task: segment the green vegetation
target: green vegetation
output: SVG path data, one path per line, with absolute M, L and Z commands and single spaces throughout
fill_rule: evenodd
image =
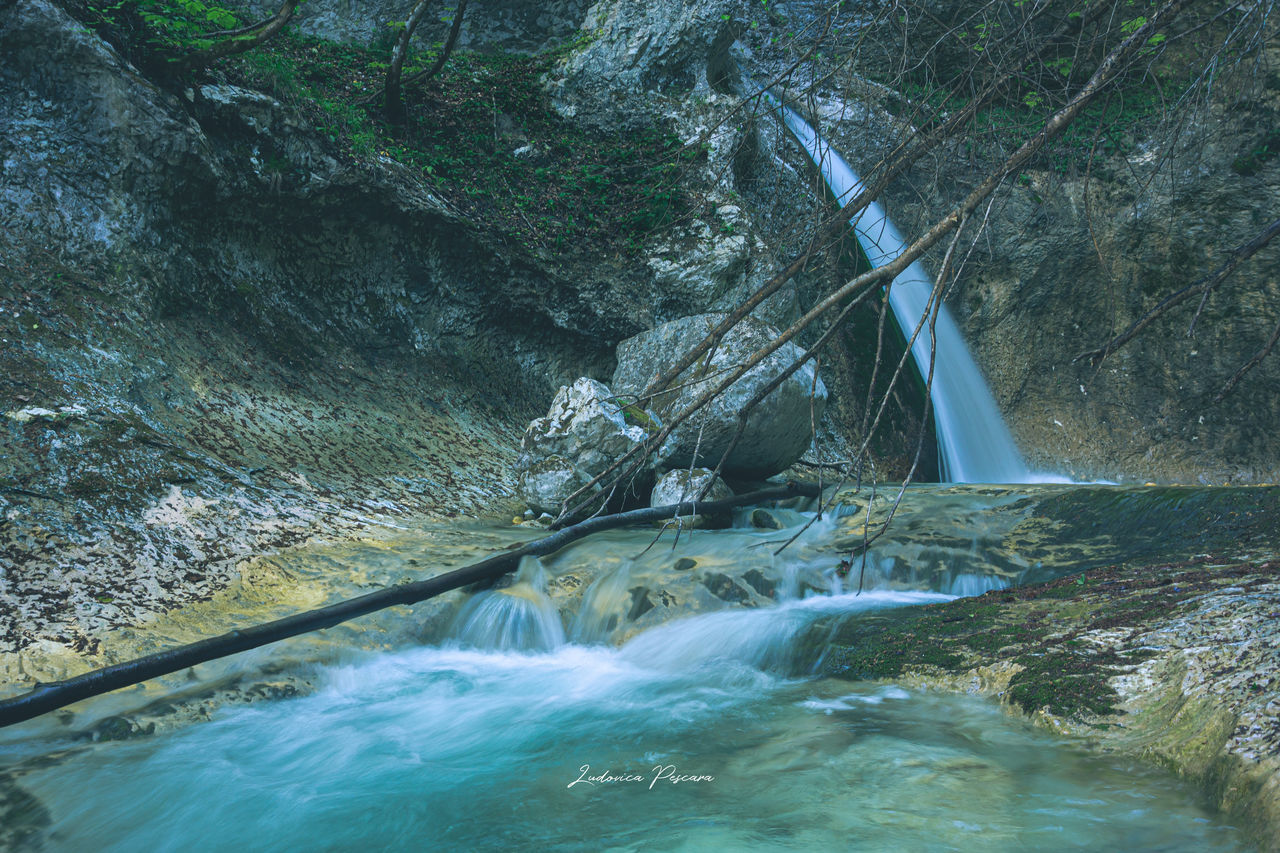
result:
M 624 420 L 628 425 L 639 426 L 652 434 L 658 433 L 662 427 L 642 408 L 636 404 L 623 404 L 622 409 Z
M 1071 124 L 1032 161 L 1036 166 L 1064 174 L 1084 170 L 1090 158 L 1133 153 L 1139 144 L 1166 115 L 1179 90 L 1169 82 L 1152 79 L 1126 87 L 1121 95 L 1102 99 L 1087 106 Z M 1004 150 L 1011 150 L 1029 140 L 1043 125 L 1048 95 L 1030 89 L 1021 95 L 994 102 L 978 110 L 962 145 L 962 150 L 976 160 L 981 160 L 988 146 L 995 145 Z M 895 112 L 920 110 L 935 117 L 926 127 L 939 122 L 948 112 L 963 108 L 967 103 L 954 100 L 947 102 L 941 91 L 908 82 L 900 87 L 908 103 L 890 104 Z
M 1231 167 L 1233 171 L 1242 176 L 1249 177 L 1258 173 L 1264 164 L 1280 153 L 1280 128 L 1273 128 L 1247 153 L 1236 158 L 1232 163 Z
M 1038 134 L 1048 117 L 1067 105 L 1099 68 L 1100 61 L 1125 40 L 1149 26 L 1161 5 L 1155 0 L 1117 0 L 1113 3 L 1038 4 L 1023 0 L 1004 0 L 981 6 L 948 7 L 940 18 L 927 16 L 883 22 L 884 37 L 896 45 L 901 39 L 926 49 L 911 61 L 886 62 L 880 52 L 867 49 L 861 73 L 902 95 L 887 97 L 886 108 L 924 130 L 935 128 L 982 96 L 984 101 L 962 130 L 962 147 L 977 166 L 1008 153 Z M 1131 155 L 1145 143 L 1178 134 L 1187 111 L 1207 96 L 1205 58 L 1220 49 L 1234 59 L 1255 48 L 1257 43 L 1231 39 L 1229 23 L 1220 15 L 1177 33 L 1151 29 L 1136 48 L 1134 63 L 1106 86 L 1100 98 L 1083 109 L 1063 132 L 1036 155 L 1029 166 L 1067 174 L 1112 168 L 1098 162 L 1114 155 Z M 884 56 L 897 55 L 881 44 Z M 1248 158 L 1242 158 L 1241 168 L 1249 169 Z
M 244 23 L 231 9 L 194 0 L 71 0 L 69 11 L 122 51 L 134 63 L 147 70 L 159 70 L 184 54 L 211 47 L 218 37 L 214 34 L 239 28 Z
M 310 114 L 319 129 L 359 158 L 382 155 L 412 168 L 453 206 L 530 250 L 565 252 L 581 246 L 592 251 L 634 249 L 647 233 L 668 224 L 691 209 L 693 203 L 679 183 L 683 167 L 705 155 L 702 148 L 682 146 L 679 140 L 661 128 L 647 128 L 624 136 L 593 132 L 565 121 L 554 112 L 538 81 L 557 59 L 555 54 L 536 56 L 456 54 L 442 74 L 419 87 L 409 87 L 409 118 L 403 130 L 390 128 L 377 112 L 378 94 L 386 67 L 385 56 L 371 49 L 300 38 L 283 38 L 237 60 L 231 71 L 241 82 L 264 89 Z M 430 55 L 419 55 L 405 70 L 408 76 L 429 62 Z
M 529 252 L 607 254 L 637 249 L 644 236 L 691 212 L 694 203 L 680 183 L 685 167 L 705 156 L 705 148 L 685 145 L 663 127 L 648 127 L 624 134 L 596 133 L 562 119 L 552 108 L 539 80 L 561 56 L 555 52 L 537 56 L 454 54 L 440 76 L 407 88 L 408 118 L 405 127 L 391 127 L 382 116 L 381 91 L 390 59 L 389 51 L 292 36 L 286 31 L 251 51 L 219 62 L 218 69 L 239 84 L 261 89 L 307 114 L 314 126 L 354 160 L 387 158 L 412 168 L 455 209 Z M 210 47 L 226 31 L 242 24 L 228 9 L 194 0 L 88 0 L 74 9 L 81 18 L 144 70 L 176 88 L 195 82 L 176 59 Z M 285 180 L 306 172 L 281 156 L 266 155 L 265 169 Z M 432 50 L 413 53 L 403 69 L 406 81 L 436 58 Z

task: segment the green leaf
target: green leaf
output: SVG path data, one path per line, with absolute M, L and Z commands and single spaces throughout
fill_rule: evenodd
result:
M 1137 17 L 1121 22 L 1120 30 L 1126 35 L 1131 35 L 1147 23 L 1147 18 L 1144 16 Z

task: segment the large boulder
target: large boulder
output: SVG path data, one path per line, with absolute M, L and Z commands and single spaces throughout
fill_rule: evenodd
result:
M 708 468 L 681 468 L 672 470 L 661 476 L 651 492 L 650 503 L 652 507 L 666 506 L 693 500 L 717 501 L 733 497 L 733 491 Z M 702 514 L 694 515 L 687 514 L 679 517 L 684 527 L 703 527 L 714 526 L 722 519 L 714 519 Z M 708 492 L 699 499 L 699 493 L 706 487 Z
M 660 427 L 658 417 L 634 405 L 624 405 L 607 385 L 583 376 L 571 386 L 560 386 L 547 415 L 531 422 L 525 432 L 516 468 L 520 473 L 518 487 L 521 497 L 534 509 L 556 513 L 565 499 L 634 448 Z M 631 487 L 646 488 L 652 481 L 653 461 L 649 453 L 640 458 L 639 482 L 632 480 Z
M 567 499 L 590 482 L 592 475 L 586 473 L 562 456 L 553 455 L 534 462 L 519 474 L 517 489 L 525 503 L 536 512 L 545 512 L 557 517 Z M 590 515 L 600 504 L 593 500 L 584 510 L 573 515 L 578 516 Z M 602 491 L 597 483 L 589 491 L 593 496 Z
M 725 471 L 754 476 L 767 476 L 783 470 L 796 461 L 812 443 L 812 426 L 821 418 L 827 399 L 826 389 L 811 362 L 799 369 L 750 412 L 743 435 L 725 462 Z M 715 466 L 737 432 L 737 413 L 759 390 L 803 354 L 801 348 L 789 342 L 756 365 L 703 410 L 676 428 L 657 451 L 660 467 L 687 467 L 700 464 Z M 621 395 L 636 395 L 706 335 L 725 315 L 712 313 L 675 320 L 622 342 L 617 349 L 618 365 L 612 380 L 612 388 Z M 776 329 L 749 317 L 728 333 L 708 359 L 704 357 L 672 383 L 672 389 L 647 404 L 664 421 L 685 408 L 778 335 Z
M 552 403 L 547 415 L 530 423 L 523 437 L 517 468 L 522 471 L 539 460 L 554 455 L 570 460 L 575 466 L 594 477 L 648 436 L 649 430 L 658 428 L 658 423 L 651 413 L 623 405 L 609 387 L 593 379 L 581 377 L 570 386 L 561 386 Z M 628 416 L 637 423 L 628 423 Z

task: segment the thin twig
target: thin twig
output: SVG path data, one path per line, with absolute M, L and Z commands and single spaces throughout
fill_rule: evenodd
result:
M 1277 324 L 1266 344 L 1247 362 L 1233 375 L 1213 399 L 1214 404 L 1220 403 L 1236 386 L 1246 374 L 1271 353 L 1280 338 L 1280 324 Z
M 1109 341 L 1101 347 L 1081 353 L 1073 359 L 1073 364 L 1087 358 L 1096 366 L 1147 328 L 1153 321 L 1200 291 L 1202 295 L 1201 309 L 1209 293 L 1229 277 L 1239 265 L 1269 243 L 1280 231 L 1280 219 L 1278 219 L 1249 241 L 1235 248 L 1223 264 L 1200 280 L 1170 295 L 1136 321 L 1124 332 Z M 1187 333 L 1192 334 L 1199 313 L 1199 309 Z

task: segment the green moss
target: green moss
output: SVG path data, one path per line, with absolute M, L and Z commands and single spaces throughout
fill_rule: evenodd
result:
M 625 404 L 622 409 L 624 420 L 627 424 L 641 427 L 651 434 L 659 432 L 661 427 L 645 410 L 634 404 Z
M 1242 176 L 1249 177 L 1257 174 L 1267 162 L 1280 153 L 1280 127 L 1269 131 L 1249 152 L 1234 159 L 1231 165 L 1232 170 Z
M 1029 712 L 1048 707 L 1051 712 L 1063 716 L 1073 716 L 1084 712 L 1100 715 L 1110 714 L 1114 709 L 1114 702 L 1118 697 L 1104 679 L 1098 678 L 1095 663 L 1086 656 L 1057 652 L 1031 656 L 1023 656 L 1017 661 L 1027 667 L 1010 681 L 1009 699 Z
M 1247 576 L 1280 571 L 1280 563 L 1216 565 L 1211 557 L 1191 561 L 1149 566 L 1111 566 L 1041 584 L 896 613 L 893 617 L 861 617 L 837 626 L 825 664 L 828 674 L 848 678 L 897 678 L 905 672 L 932 669 L 955 673 L 1005 660 L 1022 667 L 1010 680 L 1008 700 L 1029 712 L 1044 708 L 1064 718 L 1113 714 L 1117 697 L 1108 682 L 1116 672 L 1151 656 L 1149 649 L 1101 646 L 1086 637 L 1091 632 L 1149 624 L 1152 620 L 1174 614 L 1187 602 L 1224 585 L 1246 582 Z M 815 627 L 814 637 L 830 637 L 831 625 Z

